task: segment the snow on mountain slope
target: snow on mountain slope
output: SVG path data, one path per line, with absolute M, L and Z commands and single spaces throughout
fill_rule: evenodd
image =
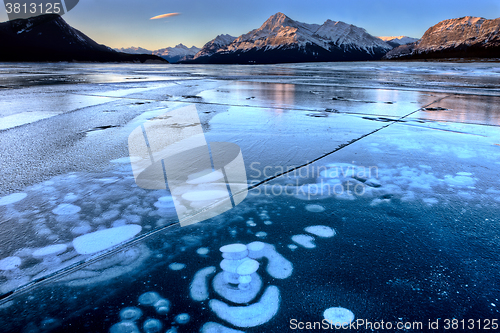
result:
M 204 57 L 213 55 L 218 50 L 226 46 L 235 40 L 237 38 L 224 33 L 223 35 L 218 35 L 217 37 L 205 44 L 199 52 L 195 54 L 194 59 L 196 59 L 200 57 Z
M 315 33 L 316 35 L 321 37 L 324 39 L 332 41 L 336 45 L 342 45 L 346 47 L 356 48 L 360 50 L 365 50 L 371 53 L 376 48 L 378 48 L 390 50 L 391 48 L 387 43 L 367 33 L 365 29 L 339 21 L 335 22 L 328 19 Z
M 153 54 L 160 56 L 178 57 L 182 57 L 190 55 L 194 56 L 196 53 L 200 51 L 200 49 L 195 46 L 193 46 L 190 48 L 182 44 L 179 44 L 174 47 L 169 47 L 153 51 Z
M 140 47 L 129 47 L 127 48 L 116 48 L 115 50 L 119 52 L 122 52 L 132 54 L 151 54 L 154 52 Z
M 348 52 L 353 52 L 355 60 L 370 59 L 381 56 L 393 48 L 383 41 L 367 33 L 366 30 L 343 22 L 336 22 L 328 20 L 321 25 L 304 23 L 293 20 L 282 13 L 278 13 L 268 18 L 262 26 L 238 37 L 233 41 L 214 50 L 212 41 L 203 47 L 212 43 L 210 53 L 198 53 L 195 58 L 210 56 L 225 57 L 232 54 L 241 53 L 268 51 L 288 50 L 290 55 L 292 51 L 297 54 L 288 61 L 318 61 L 349 60 Z M 302 52 L 306 56 L 299 56 L 297 52 Z M 346 54 L 339 56 L 339 52 Z M 274 55 L 279 58 L 277 54 Z
M 467 17 L 452 19 L 442 21 L 428 29 L 420 40 L 412 44 L 399 46 L 386 54 L 385 59 L 422 58 L 500 58 L 500 18 L 489 20 L 484 18 L 467 16 Z
M 489 20 L 484 18 L 467 16 L 461 18 L 446 20 L 440 22 L 427 30 L 418 44 L 415 50 L 416 53 L 422 53 L 460 47 L 469 47 L 477 45 L 481 45 L 500 46 L 500 18 Z

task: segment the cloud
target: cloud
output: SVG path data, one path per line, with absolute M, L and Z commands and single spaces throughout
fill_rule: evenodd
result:
M 152 18 L 149 19 L 151 20 L 165 18 L 179 15 L 181 13 L 166 13 L 168 14 L 164 14 L 152 17 Z

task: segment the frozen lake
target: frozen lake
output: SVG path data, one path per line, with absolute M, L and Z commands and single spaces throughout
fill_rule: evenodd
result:
M 45 64 L 0 64 L 0 244 L 0 332 L 289 332 L 315 324 L 334 332 L 334 323 L 353 320 L 359 331 L 384 331 L 390 328 L 404 332 L 444 331 L 448 328 L 466 332 L 498 328 L 500 301 L 500 66 L 496 63 L 362 62 L 240 66 Z M 240 147 L 248 185 L 248 196 L 237 206 L 205 221 L 180 228 L 173 202 L 176 195 L 201 208 L 198 182 L 189 189 L 143 189 L 136 184 L 129 156 L 129 135 L 144 124 L 187 106 L 195 106 L 207 142 L 230 142 Z

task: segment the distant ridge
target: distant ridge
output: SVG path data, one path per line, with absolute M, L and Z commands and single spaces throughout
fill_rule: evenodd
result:
M 466 16 L 461 18 L 451 19 L 442 21 L 428 29 L 420 40 L 412 44 L 403 45 L 394 49 L 387 53 L 384 59 L 424 59 L 447 58 L 500 58 L 500 18 L 490 20 L 479 17 Z
M 57 62 L 61 61 L 104 62 L 143 62 L 169 63 L 165 60 L 153 55 L 136 55 L 117 52 L 106 46 L 97 43 L 81 32 L 71 27 L 58 15 L 49 14 L 26 19 L 18 19 L 6 22 L 0 23 L 0 39 L 2 43 L 0 50 L 0 61 L 13 62 Z
M 188 63 L 234 63 L 238 64 L 259 63 L 312 62 L 317 61 L 342 61 L 375 60 L 379 59 L 392 48 L 389 44 L 367 33 L 365 29 L 342 22 L 328 20 L 321 25 L 298 22 L 281 13 L 277 13 L 268 18 L 260 28 L 251 31 L 231 41 L 233 37 L 223 40 L 220 36 L 206 44 L 198 54 Z

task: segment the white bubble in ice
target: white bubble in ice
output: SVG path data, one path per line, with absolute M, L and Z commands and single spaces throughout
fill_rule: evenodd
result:
M 139 319 L 142 315 L 142 311 L 139 308 L 135 307 L 126 307 L 120 311 L 120 316 L 121 320 L 128 321 L 135 321 Z
M 130 321 L 123 321 L 121 322 L 116 324 L 111 327 L 109 332 L 112 333 L 140 333 L 140 332 L 137 326 L 134 322 Z
M 66 204 L 61 204 L 56 207 L 56 208 L 52 210 L 53 213 L 57 215 L 72 215 L 77 213 L 80 212 L 81 208 L 72 204 L 64 203 Z
M 293 244 L 288 244 L 290 245 L 287 245 L 289 249 L 293 251 L 297 249 L 298 248 L 297 245 Z
M 185 313 L 181 313 L 183 314 L 180 314 L 175 317 L 175 321 L 180 324 L 185 324 L 189 322 L 190 318 L 189 314 Z
M 459 175 L 458 175 L 454 177 L 450 175 L 445 175 L 444 180 L 448 185 L 453 186 L 472 186 L 475 184 L 475 180 L 469 176 Z
M 267 233 L 262 231 L 258 232 L 254 235 L 257 237 L 261 238 L 265 238 L 267 235 Z
M 341 307 L 333 307 L 325 310 L 323 314 L 324 318 L 332 325 L 337 326 L 345 326 L 350 324 L 354 318 L 355 317 L 353 313 L 349 310 Z
M 155 304 L 158 300 L 162 299 L 158 293 L 154 292 L 147 292 L 140 295 L 138 300 L 141 305 L 151 305 Z
M 335 236 L 336 233 L 335 230 L 327 226 L 317 225 L 315 226 L 310 226 L 303 229 L 307 232 L 317 236 L 325 238 L 329 238 Z
M 208 287 L 208 283 L 207 279 L 209 275 L 213 274 L 216 270 L 215 266 L 211 266 L 202 269 L 195 273 L 194 277 L 190 285 L 190 295 L 192 299 L 199 302 L 208 299 L 209 295 Z
M 305 248 L 311 249 L 316 247 L 316 245 L 314 243 L 314 238 L 308 235 L 298 234 L 300 235 L 296 235 L 292 236 L 292 241 L 304 247 Z
M 22 262 L 20 257 L 14 256 L 10 256 L 12 257 L 7 257 L 1 260 L 0 261 L 0 270 L 7 271 L 12 270 L 20 266 Z
M 247 246 L 243 244 L 234 243 L 236 244 L 232 244 L 226 245 L 221 247 L 220 250 L 222 253 L 231 252 L 241 252 L 246 250 L 247 248 Z
M 317 213 L 325 211 L 325 208 L 322 206 L 314 204 L 309 205 L 305 206 L 305 208 L 307 211 Z
M 231 244 L 223 246 L 219 249 L 222 253 L 222 257 L 226 259 L 237 260 L 245 258 L 247 256 L 248 252 L 246 245 L 242 244 Z
M 25 193 L 14 193 L 1 198 L 0 199 L 0 206 L 2 206 L 15 203 L 22 200 L 27 197 L 27 194 Z
M 42 258 L 46 256 L 55 255 L 61 254 L 67 250 L 67 245 L 63 244 L 56 244 L 54 245 L 46 246 L 46 247 L 35 250 L 32 254 L 34 258 Z
M 252 279 L 251 275 L 241 275 L 240 277 L 239 275 L 238 281 L 239 283 L 246 284 L 250 283 L 252 280 Z
M 170 309 L 170 301 L 166 299 L 161 299 L 152 305 L 154 306 L 157 313 L 163 315 L 168 313 Z
M 209 249 L 205 247 L 204 247 L 197 249 L 196 253 L 197 252 L 200 255 L 207 255 L 209 253 Z
M 70 203 L 76 201 L 78 198 L 78 196 L 73 193 L 70 193 L 66 194 L 63 200 Z
M 102 230 L 87 234 L 78 237 L 73 240 L 73 245 L 76 251 L 80 254 L 91 254 L 99 252 L 117 245 L 131 239 L 141 231 L 142 227 L 138 225 L 126 225 L 118 227 Z
M 241 259 L 236 260 L 228 259 L 223 259 L 220 263 L 220 265 L 221 269 L 225 271 L 225 272 L 236 273 L 237 268 L 244 262 L 252 259 L 246 257 Z
M 260 264 L 256 260 L 250 259 L 249 260 L 245 260 L 242 264 L 237 267 L 236 272 L 237 274 L 242 275 L 249 275 L 257 271 L 259 267 Z
M 184 269 L 186 266 L 185 264 L 179 263 L 171 263 L 169 266 L 170 269 L 176 271 Z
M 148 319 L 144 322 L 143 327 L 145 333 L 157 333 L 161 331 L 162 327 L 162 323 L 157 319 L 150 319 L 152 318 Z
M 249 243 L 247 246 L 248 250 L 251 252 L 257 252 L 262 251 L 265 247 L 266 243 L 265 243 L 258 241 L 254 241 L 256 242 Z
M 284 279 L 290 277 L 293 271 L 293 267 L 291 262 L 289 261 L 279 253 L 278 253 L 273 245 L 267 243 L 259 242 L 253 242 L 247 245 L 249 251 L 249 258 L 256 259 L 267 258 L 267 263 L 266 270 L 269 275 L 275 278 L 280 279 Z
M 214 299 L 210 300 L 209 305 L 212 310 L 221 319 L 237 327 L 253 327 L 261 325 L 269 321 L 273 317 L 275 316 L 279 308 L 280 300 L 279 289 L 275 286 L 269 286 L 265 291 L 258 302 L 247 306 L 230 306 L 220 300 Z

